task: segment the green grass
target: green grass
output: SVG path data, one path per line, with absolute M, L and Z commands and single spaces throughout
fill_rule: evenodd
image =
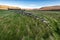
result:
M 30 17 L 20 14 L 14 13 L 16 12 L 6 11 L 2 10 L 2 12 L 0 9 L 0 40 L 60 40 L 60 18 L 59 20 L 60 16 L 60 12 L 58 12 L 52 11 L 54 12 L 50 11 L 29 11 L 34 13 L 33 14 L 43 18 L 47 20 L 49 23 L 46 23 L 42 22 L 39 18 L 38 20 L 31 17 Z

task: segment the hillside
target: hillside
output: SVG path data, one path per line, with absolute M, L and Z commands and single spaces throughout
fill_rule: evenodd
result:
M 4 5 L 0 5 L 0 10 L 4 10 L 13 9 L 21 9 L 19 7 L 11 6 Z
M 60 10 L 60 6 L 46 6 L 48 7 L 43 7 L 38 10 L 48 10 L 55 11 L 53 10 L 57 11 Z

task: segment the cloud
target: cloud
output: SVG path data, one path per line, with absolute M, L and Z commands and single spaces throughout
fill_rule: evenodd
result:
M 33 7 L 38 5 L 34 4 L 30 4 L 29 6 Z
M 38 8 L 39 6 L 35 4 L 24 5 L 22 4 L 10 4 L 4 3 L 0 3 L 0 5 L 3 5 L 14 6 L 22 8 Z

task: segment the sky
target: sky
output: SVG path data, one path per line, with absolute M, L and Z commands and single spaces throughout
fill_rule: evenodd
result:
M 38 8 L 46 6 L 51 6 L 60 5 L 60 0 L 0 0 L 0 5 L 6 5 L 13 6 L 17 6 L 21 8 Z

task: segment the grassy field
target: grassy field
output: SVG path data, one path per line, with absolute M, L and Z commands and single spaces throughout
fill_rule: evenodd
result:
M 33 14 L 43 18 L 47 20 L 47 22 L 50 22 L 48 23 L 42 22 L 41 19 L 35 19 L 31 17 L 25 15 L 19 14 L 13 11 L 8 11 L 0 10 L 0 40 L 60 40 L 60 12 L 58 11 L 36 11 L 38 10 L 32 11 L 26 11 L 28 12 L 32 12 Z

